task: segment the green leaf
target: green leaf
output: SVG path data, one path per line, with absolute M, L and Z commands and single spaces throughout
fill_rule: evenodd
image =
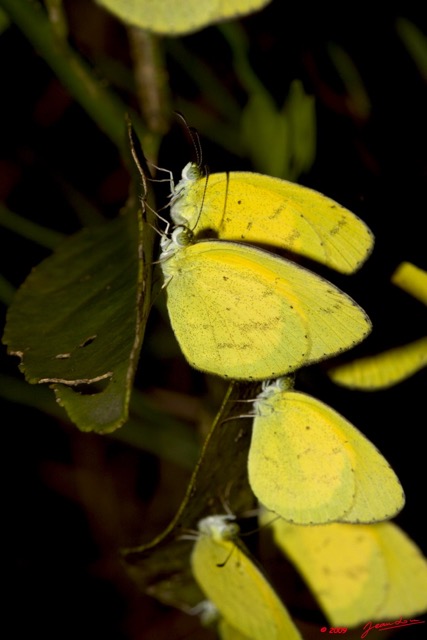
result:
M 291 134 L 290 139 L 290 159 L 287 178 L 291 180 L 297 180 L 304 173 L 309 171 L 314 162 L 316 151 L 316 117 L 314 97 L 305 93 L 301 80 L 295 79 L 291 84 L 288 96 L 282 112 L 283 117 L 288 121 Z
M 267 91 L 260 86 L 252 92 L 242 114 L 241 127 L 242 143 L 256 171 L 288 180 L 297 180 L 303 172 L 308 171 L 314 161 L 316 140 L 316 125 L 314 99 L 305 93 L 301 81 L 293 80 L 284 107 L 279 111 L 273 99 Z
M 141 257 L 142 233 L 140 216 L 135 213 L 128 213 L 94 230 L 86 229 L 69 238 L 48 258 L 36 267 L 18 291 L 9 310 L 3 339 L 10 353 L 21 357 L 20 367 L 30 383 L 56 383 L 55 391 L 59 400 L 71 417 L 82 430 L 111 431 L 123 424 L 127 417 L 130 391 L 140 346 L 143 327 L 141 315 L 141 297 L 143 274 Z M 103 380 L 103 388 L 89 387 L 89 394 L 81 395 L 79 385 L 90 385 Z
M 267 91 L 258 91 L 251 95 L 243 111 L 241 123 L 242 142 L 253 165 L 255 171 L 278 177 L 288 177 L 291 153 L 289 124 L 284 116 L 278 110 L 273 100 Z

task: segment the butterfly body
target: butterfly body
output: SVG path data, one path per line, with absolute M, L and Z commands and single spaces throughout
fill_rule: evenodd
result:
M 348 421 L 327 405 L 308 395 L 288 389 L 279 380 L 265 388 L 255 403 L 256 412 L 248 461 L 249 480 L 254 493 L 263 504 L 286 520 L 298 524 L 320 524 L 337 521 L 355 523 L 380 521 L 394 516 L 404 505 L 403 490 L 393 470 L 373 444 Z
M 253 640 L 283 640 L 301 640 L 301 636 L 292 621 L 287 611 L 266 579 L 247 553 L 238 537 L 238 526 L 229 520 L 230 516 L 216 515 L 200 520 L 198 527 L 200 532 L 192 553 L 191 562 L 193 574 L 201 589 L 218 610 L 225 620 L 242 634 Z
M 160 259 L 167 290 L 167 304 L 172 327 L 183 352 L 189 363 L 197 369 L 228 378 L 246 380 L 259 380 L 286 374 L 304 365 L 321 360 L 357 344 L 370 332 L 371 324 L 363 310 L 349 297 L 329 282 L 294 263 L 258 248 L 237 243 L 215 240 L 193 242 L 191 233 L 186 226 L 175 228 L 171 238 L 165 237 L 162 242 L 163 252 Z

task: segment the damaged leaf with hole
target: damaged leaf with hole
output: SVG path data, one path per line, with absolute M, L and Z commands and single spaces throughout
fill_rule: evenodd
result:
M 58 400 L 82 429 L 110 431 L 122 424 L 127 416 L 127 406 L 142 335 L 142 291 L 143 269 L 141 258 L 142 226 L 140 215 L 131 211 L 95 229 L 84 229 L 62 243 L 55 252 L 34 269 L 18 291 L 9 309 L 4 337 L 9 353 L 21 357 L 20 368 L 29 383 L 54 383 Z M 82 387 L 89 385 L 93 388 L 90 393 L 81 393 Z

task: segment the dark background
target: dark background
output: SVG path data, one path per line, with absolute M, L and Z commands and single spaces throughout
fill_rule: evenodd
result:
M 315 165 L 300 181 L 333 197 L 363 218 L 377 236 L 374 253 L 362 271 L 349 280 L 334 274 L 333 281 L 353 295 L 374 321 L 374 333 L 357 351 L 357 355 L 372 353 L 419 338 L 426 333 L 426 311 L 422 304 L 390 284 L 390 276 L 402 259 L 427 269 L 425 246 L 427 114 L 426 81 L 396 33 L 396 18 L 405 17 L 426 33 L 422 8 L 385 6 L 375 15 L 370 4 L 352 3 L 337 7 L 327 3 L 287 5 L 275 0 L 265 10 L 241 21 L 251 41 L 251 64 L 280 105 L 292 80 L 298 76 L 316 97 L 318 144 Z M 13 568 L 4 585 L 11 602 L 6 611 L 16 639 L 36 632 L 46 638 L 170 639 L 211 637 L 199 628 L 198 622 L 137 593 L 117 559 L 117 548 L 138 542 L 143 531 L 157 534 L 174 514 L 183 495 L 189 472 L 124 444 L 84 434 L 22 404 L 3 401 L 2 408 L 5 523 L 5 561 Z M 0 38 L 1 97 L 0 195 L 9 208 L 25 217 L 68 234 L 80 229 L 64 180 L 106 216 L 114 216 L 125 201 L 130 180 L 117 151 L 71 97 L 13 24 Z M 320 367 L 305 383 L 308 389 L 345 415 L 373 441 L 395 469 L 407 494 L 407 505 L 396 521 L 426 553 L 425 494 L 426 370 L 390 390 L 373 393 L 350 392 L 331 385 Z M 72 43 L 90 62 L 105 52 L 129 66 L 128 44 L 123 26 L 91 3 L 68 1 Z M 9 231 L 1 229 L 0 272 L 16 287 L 49 252 Z M 156 366 L 154 362 L 138 371 L 137 384 L 144 389 L 163 387 L 190 396 L 206 391 L 206 383 L 178 359 Z M 327 52 L 331 41 L 344 49 L 358 68 L 372 107 L 366 119 L 353 114 L 346 101 L 345 87 Z M 214 27 L 187 37 L 184 43 L 239 94 L 228 71 L 227 54 Z M 178 172 L 193 154 L 178 126 L 164 140 L 159 163 Z M 250 168 L 249 164 L 219 148 L 201 133 L 205 159 L 212 171 Z M 173 59 L 169 59 L 172 96 L 181 95 L 203 102 Z M 1 372 L 18 377 L 17 360 L 7 356 L 2 346 Z M 418 628 L 396 633 L 396 637 L 423 637 Z M 135 103 L 131 93 L 118 89 L 129 103 Z M 148 340 L 156 327 L 150 326 Z

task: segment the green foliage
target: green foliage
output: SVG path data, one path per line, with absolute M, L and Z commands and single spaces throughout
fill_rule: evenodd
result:
M 55 252 L 33 271 L 19 290 L 9 310 L 4 339 L 11 353 L 21 357 L 21 369 L 30 383 L 54 383 L 57 397 L 72 419 L 82 430 L 108 432 L 122 425 L 127 419 L 129 399 L 142 336 L 141 311 L 141 299 L 143 266 L 141 262 L 141 222 L 135 210 L 93 230 L 86 229 L 65 241 Z M 89 390 L 86 395 L 80 393 L 79 386 L 92 384 L 105 381 L 105 388 Z
M 156 181 L 142 210 L 136 199 L 146 192 L 130 158 L 125 116 L 129 114 L 150 163 L 182 168 L 188 160 L 188 147 L 177 144 L 170 130 L 177 109 L 200 131 L 208 164 L 217 150 L 221 171 L 226 157 L 231 165 L 293 180 L 305 179 L 315 165 L 319 132 L 325 138 L 318 115 L 320 101 L 362 126 L 370 119 L 375 104 L 361 69 L 345 47 L 328 41 L 325 49 L 342 83 L 339 92 L 327 89 L 307 56 L 306 70 L 311 68 L 311 82 L 288 60 L 278 57 L 272 74 L 260 52 L 269 42 L 254 39 L 254 23 L 238 21 L 236 17 L 270 4 L 266 2 L 219 3 L 212 14 L 209 3 L 124 3 L 98 2 L 126 22 L 122 23 L 91 1 L 85 8 L 98 13 L 88 23 L 94 34 L 93 48 L 84 39 L 84 14 L 74 2 L 64 6 L 60 1 L 0 0 L 0 29 L 11 20 L 27 39 L 55 90 L 60 82 L 67 102 L 63 113 L 47 113 L 44 134 L 74 109 L 96 135 L 97 159 L 87 172 L 95 184 L 99 164 L 114 154 L 114 167 L 105 169 L 97 195 L 129 180 L 105 218 L 82 187 L 75 185 L 73 172 L 90 152 L 86 129 L 79 133 L 81 155 L 66 169 L 46 152 L 42 171 L 52 179 L 49 188 L 44 184 L 43 204 L 21 206 L 19 197 L 0 207 L 0 225 L 4 229 L 3 254 L 11 237 L 22 242 L 14 259 L 20 270 L 0 274 L 0 300 L 9 307 L 3 341 L 10 353 L 21 357 L 20 369 L 28 383 L 17 377 L 12 358 L 6 358 L 0 378 L 0 394 L 6 405 L 31 412 L 30 425 L 40 442 L 49 417 L 66 439 L 75 461 L 71 488 L 66 484 L 69 468 L 41 463 L 40 474 L 47 483 L 80 503 L 94 532 L 105 527 L 104 550 L 109 562 L 122 546 L 122 565 L 143 592 L 182 611 L 195 614 L 203 595 L 192 577 L 189 560 L 198 521 L 210 514 L 228 512 L 242 516 L 257 504 L 247 476 L 247 459 L 251 444 L 250 413 L 259 385 L 233 383 L 226 392 L 223 382 L 188 370 L 182 359 L 167 321 L 160 283 L 151 276 L 157 258 L 152 209 L 158 209 L 164 219 L 155 224 L 164 228 L 169 201 Z M 151 503 L 147 512 L 128 497 L 115 505 L 137 513 L 125 536 L 119 535 L 125 527 L 110 515 L 111 486 L 97 485 L 93 477 L 110 478 L 99 458 L 109 458 L 111 442 L 126 444 L 120 483 L 137 483 L 138 470 L 128 468 L 128 451 L 137 452 L 138 464 L 144 465 L 143 498 Z M 425 37 L 415 25 L 402 18 L 395 25 L 420 74 L 425 76 Z M 369 299 L 369 281 L 363 273 L 341 285 L 373 306 L 389 279 L 375 262 L 370 271 L 380 270 Z M 312 393 L 331 393 L 321 368 L 297 371 L 297 383 Z M 55 208 L 55 218 L 45 219 L 51 193 L 58 188 L 72 211 L 72 224 Z M 285 602 L 309 622 L 310 614 L 298 601 L 299 582 L 292 591 L 292 581 L 285 580 Z M 118 56 L 114 46 L 104 46 L 112 32 L 126 35 L 129 41 Z M 34 99 L 34 122 L 43 121 L 44 86 Z M 358 149 L 370 168 L 377 166 L 362 142 Z M 223 24 L 187 38 L 176 37 L 218 22 Z M 16 156 L 24 165 L 31 156 L 26 146 Z M 21 426 L 14 419 L 7 428 L 19 438 Z M 69 151 L 59 135 L 54 153 Z M 159 10 L 161 25 L 141 23 L 141 17 L 155 20 Z M 408 431 L 411 427 L 409 403 L 403 403 Z M 351 395 L 345 397 L 346 408 L 358 409 Z M 15 179 L 14 168 L 5 163 L 4 174 Z M 404 228 L 400 211 L 397 227 L 400 241 Z M 16 285 L 33 269 L 14 296 L 12 281 Z M 39 247 L 54 251 L 49 257 L 40 256 Z M 334 174 L 337 192 L 346 188 Z M 398 311 L 394 301 L 386 322 Z M 281 26 L 280 42 L 286 39 L 286 25 Z M 103 575 L 116 578 L 109 564 Z M 99 447 L 100 457 L 92 456 L 91 446 Z M 144 636 L 143 620 L 135 635 Z M 387 428 L 386 437 L 392 439 L 395 429 Z M 12 93 L 5 83 L 5 102 Z M 158 32 L 172 37 L 161 39 L 152 34 Z M 65 543 L 61 562 L 70 550 Z M 217 633 L 226 634 L 222 620 Z M 366 410 L 367 423 L 375 412 Z M 388 229 L 393 227 L 386 207 Z M 340 157 L 330 164 L 339 169 Z M 109 609 L 102 601 L 103 616 Z M 122 13 L 130 9 L 140 16 Z M 29 449 L 23 438 L 22 451 Z M 126 200 L 126 211 L 118 213 Z
M 279 110 L 266 90 L 256 91 L 250 96 L 242 115 L 241 125 L 242 129 L 242 143 L 245 148 L 255 170 L 269 175 L 294 180 L 310 169 L 314 160 L 315 150 L 315 116 L 313 99 L 305 93 L 300 81 L 296 80 L 292 83 L 285 105 Z M 255 130 L 258 136 L 253 136 Z

